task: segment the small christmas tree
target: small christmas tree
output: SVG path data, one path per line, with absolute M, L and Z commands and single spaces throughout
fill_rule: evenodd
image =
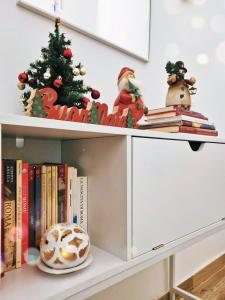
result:
M 91 92 L 92 99 L 97 99 L 100 97 L 100 93 L 90 87 L 85 85 L 82 79 L 78 80 L 74 78 L 79 75 L 83 76 L 87 73 L 85 69 L 80 63 L 74 66 L 72 60 L 73 54 L 69 46 L 71 45 L 71 41 L 66 39 L 64 34 L 59 32 L 60 20 L 58 17 L 55 22 L 55 32 L 49 34 L 49 39 L 48 48 L 42 48 L 41 55 L 37 61 L 30 64 L 30 68 L 25 72 L 20 74 L 18 78 L 19 79 L 18 88 L 21 90 L 25 89 L 26 84 L 31 88 L 41 89 L 45 87 L 49 87 L 55 90 L 58 95 L 58 101 L 54 104 L 66 105 L 69 107 L 75 106 L 79 108 L 86 108 L 87 102 L 87 98 L 83 96 L 89 92 Z M 25 107 L 27 106 L 27 102 L 30 96 L 30 91 L 28 90 L 20 97 Z

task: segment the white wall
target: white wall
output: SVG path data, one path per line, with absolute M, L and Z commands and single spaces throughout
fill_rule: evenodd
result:
M 225 108 L 225 46 L 224 21 L 225 5 L 223 0 L 212 1 L 206 0 L 204 4 L 194 6 L 178 0 L 152 0 L 151 41 L 150 63 L 146 64 L 129 56 L 70 30 L 62 28 L 72 40 L 76 61 L 82 61 L 88 70 L 85 82 L 102 90 L 102 100 L 112 105 L 117 93 L 116 78 L 121 67 L 129 66 L 135 69 L 138 77 L 144 84 L 143 92 L 146 104 L 152 107 L 158 107 L 163 105 L 167 89 L 166 82 L 165 64 L 168 59 L 184 59 L 190 75 L 195 75 L 198 80 L 198 93 L 194 98 L 194 109 L 207 114 L 215 123 L 220 132 L 220 137 L 225 137 L 225 128 L 224 124 Z M 0 63 L 1 69 L 0 76 L 1 112 L 22 114 L 22 109 L 18 100 L 20 93 L 16 87 L 18 74 L 26 69 L 30 63 L 40 56 L 40 48 L 47 44 L 48 34 L 53 28 L 52 22 L 16 6 L 14 1 L 1 1 L 0 20 L 1 20 L 0 35 L 1 44 L 0 51 Z M 123 282 L 93 298 L 97 300 L 102 299 L 136 299 L 151 300 L 164 293 L 167 289 L 166 264 L 163 262 Z M 225 248 L 225 236 L 223 232 L 185 251 L 178 256 L 178 280 L 182 280 L 222 253 Z M 209 55 L 209 64 L 201 65 L 196 62 L 196 56 L 201 53 Z M 191 25 L 200 26 L 205 23 L 205 28 L 193 29 Z M 220 32 L 215 33 L 210 26 L 210 22 L 213 29 Z

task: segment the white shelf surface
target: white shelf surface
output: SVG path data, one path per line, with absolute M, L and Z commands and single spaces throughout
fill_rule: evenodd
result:
M 40 271 L 35 267 L 28 266 L 22 269 L 15 270 L 7 273 L 4 278 L 0 281 L 0 299 L 9 300 L 63 300 L 72 297 L 73 300 L 83 300 L 127 278 L 176 253 L 217 232 L 225 229 L 225 221 L 219 221 L 180 239 L 166 245 L 162 248 L 156 251 L 151 251 L 136 258 L 128 261 L 124 261 L 96 247 L 92 246 L 92 253 L 94 257 L 93 263 L 85 269 L 80 271 L 65 275 L 52 275 L 46 274 Z
M 0 114 L 0 123 L 2 126 L 2 133 L 7 136 L 22 137 L 35 137 L 48 138 L 71 139 L 90 138 L 108 136 L 129 136 L 164 139 L 181 140 L 205 142 L 220 143 L 225 143 L 225 140 L 218 137 L 214 137 L 190 134 L 176 133 L 168 133 L 145 130 L 123 128 L 108 126 L 97 125 L 82 123 L 57 120 L 53 120 L 9 114 Z

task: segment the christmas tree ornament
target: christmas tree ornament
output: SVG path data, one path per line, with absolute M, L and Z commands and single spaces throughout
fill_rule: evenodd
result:
M 100 96 L 100 92 L 97 90 L 93 89 L 91 93 L 91 97 L 94 99 L 98 99 Z
M 90 240 L 88 235 L 82 228 L 75 224 L 64 224 L 60 223 L 53 226 L 42 235 L 40 246 L 40 256 L 45 265 L 53 269 L 66 269 L 75 267 L 84 263 L 88 256 L 90 252 Z
M 51 77 L 50 68 L 47 68 L 46 72 L 43 74 L 43 76 L 45 80 L 49 80 Z
M 130 113 L 135 120 L 135 122 L 136 122 L 141 119 L 144 114 L 144 111 L 146 111 L 144 103 L 141 96 L 140 86 L 141 86 L 140 82 L 136 79 L 135 72 L 135 71 L 127 67 L 125 67 L 121 69 L 121 70 L 118 77 L 118 82 L 117 82 L 119 90 L 119 94 L 114 104 L 114 108 L 118 106 L 118 111 L 122 114 L 123 110 L 128 109 L 131 111 Z
M 80 75 L 83 76 L 86 74 L 86 69 L 83 67 L 81 67 L 80 70 Z
M 181 61 L 177 61 L 176 63 L 172 63 L 169 61 L 166 66 L 166 72 L 168 73 L 168 77 L 167 82 L 169 86 L 168 91 L 166 98 L 166 106 L 174 106 L 181 107 L 185 109 L 190 110 L 191 106 L 191 95 L 194 95 L 196 92 L 196 88 L 192 87 L 196 82 L 196 80 L 193 76 L 189 79 L 185 79 L 185 74 L 187 73 L 187 69 L 184 67 L 184 63 Z
M 61 87 L 63 85 L 62 78 L 63 77 L 59 76 L 58 77 L 55 81 L 54 79 L 53 85 L 57 88 Z
M 36 88 L 37 87 L 37 83 L 35 79 L 30 79 L 28 82 L 29 86 L 33 88 Z
M 17 85 L 18 89 L 20 90 L 24 90 L 25 88 L 25 84 L 21 82 L 20 81 Z
M 41 54 L 39 58 L 38 57 L 37 62 L 42 63 L 44 63 L 45 60 L 43 54 Z
M 82 91 L 87 91 L 88 89 L 87 85 L 83 84 L 82 88 L 84 90 Z
M 28 78 L 28 75 L 25 73 L 20 73 L 18 77 L 18 78 L 21 83 L 23 83 L 27 82 Z
M 70 50 L 72 49 L 67 48 L 65 50 L 64 48 L 63 55 L 63 56 L 67 58 L 71 58 L 73 55 L 72 51 Z
M 80 75 L 80 69 L 76 67 L 74 67 L 73 70 L 73 74 L 76 76 Z

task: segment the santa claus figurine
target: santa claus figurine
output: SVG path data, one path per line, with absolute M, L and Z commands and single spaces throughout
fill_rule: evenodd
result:
M 126 111 L 127 111 L 131 110 L 132 114 L 136 121 L 140 120 L 144 114 L 144 113 L 148 111 L 148 110 L 145 106 L 141 98 L 140 89 L 140 82 L 136 79 L 134 70 L 131 69 L 127 67 L 125 67 L 121 69 L 121 70 L 118 77 L 118 87 L 120 92 L 114 104 L 114 111 L 117 112 L 122 115 L 126 109 Z

